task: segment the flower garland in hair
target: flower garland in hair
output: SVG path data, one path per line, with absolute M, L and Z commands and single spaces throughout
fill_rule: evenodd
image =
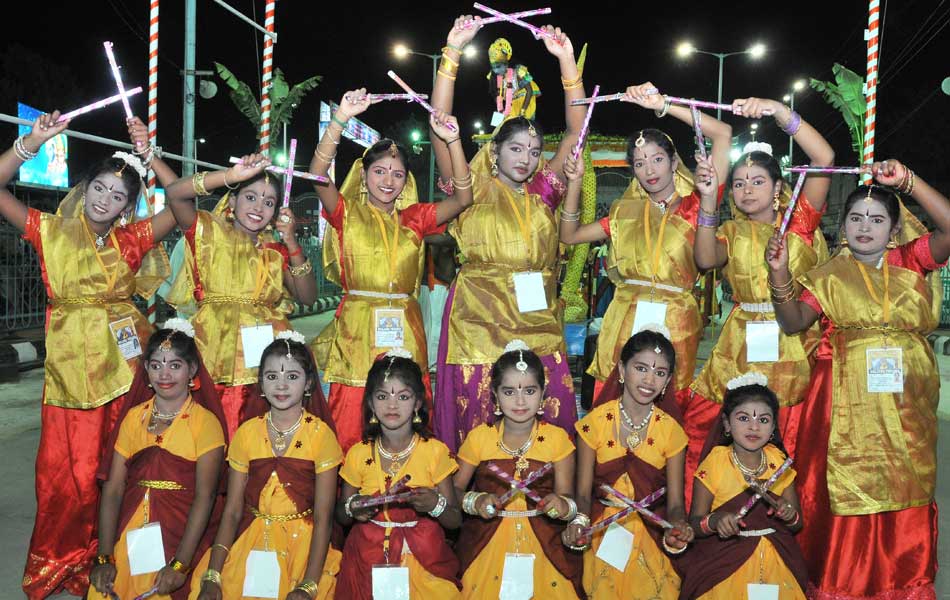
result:
M 280 340 L 287 340 L 295 342 L 302 344 L 305 344 L 305 336 L 301 333 L 294 330 L 286 330 L 280 332 L 275 335 L 275 339 Z
M 112 158 L 116 158 L 121 160 L 134 169 L 140 178 L 144 179 L 147 173 L 145 167 L 140 159 L 136 156 L 127 152 L 117 151 L 112 156 Z
M 768 387 L 768 377 L 762 373 L 754 371 L 752 371 L 742 374 L 728 381 L 726 385 L 727 389 L 731 391 L 743 387 L 753 385 L 760 385 L 764 387 Z
M 163 328 L 179 332 L 191 338 L 195 338 L 195 330 L 191 323 L 186 319 L 176 317 L 168 319 L 164 324 Z
M 412 360 L 413 356 L 409 350 L 402 348 L 393 348 L 385 353 L 384 357 L 392 359 L 390 362 L 396 358 L 403 358 L 407 359 Z

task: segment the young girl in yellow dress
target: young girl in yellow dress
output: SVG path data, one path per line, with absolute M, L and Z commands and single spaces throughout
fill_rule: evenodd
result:
M 318 383 L 315 364 L 302 334 L 285 330 L 265 349 L 261 358 L 259 390 L 271 407 L 266 413 L 243 423 L 233 438 L 228 452 L 229 474 L 227 501 L 213 546 L 194 569 L 190 599 L 215 600 L 245 597 L 270 597 L 291 600 L 333 599 L 336 573 L 340 563 L 340 552 L 330 546 L 333 507 L 336 495 L 336 473 L 343 456 L 330 425 L 319 417 L 328 413 L 321 397 L 313 393 Z
M 751 151 L 737 160 L 728 177 L 733 203 L 733 219 L 718 227 L 718 209 L 714 198 L 702 197 L 700 225 L 695 238 L 694 260 L 702 270 L 720 269 L 731 285 L 736 303 L 702 371 L 690 387 L 691 394 L 684 418 L 691 441 L 687 457 L 687 474 L 693 474 L 709 430 L 719 413 L 725 383 L 740 373 L 752 370 L 765 374 L 782 402 L 777 423 L 788 452 L 794 456 L 803 398 L 807 387 L 819 335 L 817 326 L 794 335 L 781 334 L 769 299 L 768 268 L 762 259 L 765 246 L 788 208 L 789 188 L 783 182 L 779 162 L 767 152 Z M 831 180 L 830 175 L 811 174 L 807 177 L 789 226 L 787 240 L 792 253 L 792 273 L 801 275 L 829 258 L 820 225 Z M 756 119 L 771 115 L 779 127 L 793 138 L 816 167 L 833 165 L 834 152 L 828 143 L 812 126 L 782 103 L 769 99 L 747 98 L 733 101 L 734 114 Z M 770 337 L 774 356 L 764 356 L 746 342 L 763 330 Z M 708 161 L 697 170 L 700 177 L 722 178 Z
M 258 379 L 258 355 L 278 331 L 291 329 L 287 317 L 294 301 L 310 305 L 316 300 L 317 290 L 311 264 L 297 242 L 294 215 L 289 207 L 277 208 L 281 198 L 279 180 L 262 169 L 269 163 L 258 153 L 225 170 L 211 173 L 200 172 L 166 187 L 166 200 L 187 240 L 185 260 L 167 300 L 177 307 L 197 302 L 197 311 L 191 319 L 196 331 L 196 342 L 221 397 L 230 436 L 247 416 L 253 385 Z M 212 212 L 197 210 L 194 199 L 222 187 L 229 188 Z M 278 232 L 281 241 L 275 241 L 272 228 Z
M 700 274 L 693 257 L 693 241 L 696 234 L 700 192 L 667 134 L 652 128 L 638 131 L 629 138 L 627 156 L 633 175 L 629 187 L 611 207 L 609 215 L 596 223 L 581 225 L 572 215 L 579 212 L 579 200 L 566 200 L 561 220 L 560 238 L 563 243 L 572 244 L 610 240 L 609 275 L 618 288 L 605 314 L 594 357 L 588 371 L 596 379 L 594 396 L 598 397 L 609 376 L 614 372 L 623 344 L 645 323 L 655 322 L 670 328 L 679 366 L 673 385 L 674 393 L 686 389 L 693 377 L 697 350 L 702 331 L 702 318 L 692 290 Z M 627 88 L 624 100 L 655 111 L 658 117 L 669 115 L 687 124 L 693 124 L 690 108 L 669 104 L 650 81 Z M 700 119 L 704 135 L 712 141 L 710 159 L 722 173 L 728 169 L 732 127 L 704 113 Z M 721 195 L 721 190 L 713 188 L 713 202 Z
M 459 468 L 445 445 L 434 438 L 427 425 L 423 372 L 405 350 L 394 349 L 374 362 L 367 376 L 363 406 L 363 440 L 349 449 L 340 474 L 343 480 L 341 497 L 336 510 L 338 521 L 352 526 L 346 540 L 337 586 L 338 597 L 359 600 L 370 600 L 387 587 L 392 597 L 453 599 L 459 597 L 457 574 L 458 562 L 446 541 L 443 529 L 457 529 L 462 521 L 450 476 Z M 387 493 L 412 493 L 411 497 L 398 502 L 360 508 L 358 502 Z M 393 489 L 393 483 L 408 478 L 407 487 Z
M 70 122 L 57 123 L 59 111 L 39 116 L 29 133 L 21 136 L 0 158 L 0 216 L 18 230 L 37 253 L 49 305 L 46 312 L 46 353 L 40 440 L 36 463 L 37 512 L 21 587 L 29 598 L 40 599 L 63 589 L 78 596 L 86 592 L 91 559 L 96 555 L 95 526 L 99 493 L 95 475 L 102 448 L 117 419 L 121 402 L 115 402 L 130 389 L 144 342 L 153 329 L 131 300 L 134 294 L 149 298 L 168 274 L 168 260 L 157 244 L 176 226 L 170 211 L 153 215 L 141 192 L 147 165 L 151 165 L 164 185 L 176 179 L 174 172 L 156 157 L 147 142 L 147 129 L 137 117 L 127 123 L 136 154 L 117 152 L 94 165 L 87 177 L 71 189 L 53 215 L 26 206 L 5 188 L 24 162 L 35 157 L 46 142 L 64 131 Z
M 567 550 L 559 540 L 566 523 L 578 518 L 583 519 L 574 500 L 574 446 L 564 429 L 544 421 L 545 387 L 544 365 L 522 340 L 513 340 L 491 368 L 491 388 L 494 398 L 496 423 L 481 425 L 470 432 L 459 451 L 459 470 L 454 479 L 457 494 L 465 496 L 461 506 L 470 517 L 465 520 L 456 548 L 461 564 L 464 599 L 497 598 L 502 589 L 521 589 L 528 598 L 531 587 L 537 598 L 572 599 L 582 597 L 580 556 Z M 491 470 L 490 464 L 519 481 L 548 463 L 554 468 L 528 486 L 542 499 L 538 503 L 519 492 L 508 502 L 498 500 L 511 486 Z
M 154 588 L 158 598 L 187 599 L 190 589 L 186 573 L 194 558 L 201 556 L 210 545 L 217 525 L 211 517 L 218 493 L 225 443 L 222 414 L 216 392 L 202 367 L 190 324 L 182 319 L 170 319 L 150 339 L 145 349 L 142 370 L 137 376 L 128 396 L 124 415 L 115 434 L 113 454 L 99 507 L 99 554 L 90 577 L 92 585 L 87 596 L 91 600 L 108 598 L 109 591 L 121 598 L 134 598 Z M 132 576 L 129 539 L 145 532 L 148 525 L 154 535 L 156 525 L 164 553 L 156 569 Z
M 661 327 L 650 325 L 628 340 L 621 352 L 618 367 L 622 392 L 620 399 L 602 402 L 578 423 L 577 505 L 580 513 L 588 514 L 595 524 L 621 511 L 626 506 L 599 489 L 602 484 L 610 485 L 628 497 L 638 500 L 665 486 L 667 493 L 650 509 L 674 524 L 675 529 L 665 532 L 653 523 L 648 523 L 636 512 L 595 533 L 592 540 L 581 536 L 582 523 L 571 524 L 564 533 L 564 543 L 572 547 L 591 545 L 584 553 L 584 589 L 591 600 L 649 599 L 674 600 L 679 596 L 680 579 L 666 553 L 679 554 L 693 538 L 692 528 L 687 524 L 683 492 L 686 434 L 673 416 L 659 407 L 673 378 L 676 364 L 674 348 Z M 628 550 L 613 551 L 629 542 Z
M 780 404 L 765 375 L 751 371 L 728 382 L 718 423 L 711 431 L 706 453 L 695 475 L 690 520 L 697 537 L 694 547 L 682 557 L 683 578 L 680 599 L 729 600 L 752 597 L 753 591 L 782 600 L 803 600 L 807 577 L 804 559 L 793 534 L 802 528 L 802 519 L 795 487 L 795 469 L 787 468 L 776 480 L 767 493 L 768 501 L 760 498 L 743 517 L 738 513 L 761 487 L 753 489 L 750 484 L 768 481 L 787 459 L 776 423 Z
M 430 128 L 447 143 L 451 154 L 452 176 L 459 184 L 455 194 L 438 203 L 415 203 L 415 182 L 408 170 L 409 160 L 406 150 L 389 139 L 379 141 L 354 163 L 340 190 L 332 183 L 315 185 L 326 219 L 333 229 L 327 231 L 326 244 L 331 244 L 339 262 L 339 280 L 346 292 L 330 330 L 317 343 L 328 345 L 324 376 L 331 384 L 329 400 L 339 441 L 345 452 L 360 439 L 362 432 L 361 409 L 366 375 L 377 355 L 392 347 L 405 348 L 417 361 L 425 375 L 427 393 L 424 399 L 431 408 L 431 394 L 428 383 L 427 352 L 422 316 L 416 296 L 421 276 L 424 237 L 444 231 L 444 224 L 472 204 L 471 178 L 460 139 L 460 129 L 455 118 L 442 113 L 430 116 Z M 347 121 L 367 110 L 371 102 L 364 88 L 345 93 L 314 155 L 310 167 L 311 173 L 326 176 Z

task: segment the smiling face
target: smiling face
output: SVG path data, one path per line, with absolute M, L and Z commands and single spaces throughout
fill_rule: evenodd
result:
M 767 444 L 770 440 L 775 427 L 775 416 L 772 409 L 766 401 L 760 398 L 752 397 L 736 406 L 724 423 L 725 430 L 731 433 L 734 442 L 749 452 L 756 452 Z
M 749 165 L 741 164 L 733 171 L 732 188 L 733 195 L 737 208 L 750 218 L 761 217 L 769 220 L 774 215 L 773 204 L 775 194 L 781 190 L 782 181 L 774 182 L 764 167 L 755 164 Z
M 371 200 L 379 207 L 391 207 L 403 190 L 406 184 L 408 176 L 407 167 L 397 155 L 397 157 L 387 156 L 379 159 L 365 168 L 364 175 L 367 191 Z
M 98 173 L 90 182 L 85 189 L 84 212 L 86 217 L 89 221 L 99 224 L 110 224 L 124 212 L 129 206 L 128 190 L 121 177 L 117 177 L 114 173 L 108 172 Z
M 639 404 L 647 405 L 655 401 L 664 391 L 672 376 L 669 359 L 662 353 L 658 353 L 651 349 L 645 349 L 636 353 L 624 364 L 618 365 L 624 376 L 624 391 Z
M 518 423 L 524 423 L 535 419 L 543 401 L 544 395 L 544 389 L 530 370 L 523 372 L 513 368 L 507 368 L 502 375 L 500 383 L 494 391 L 498 403 L 505 419 Z
M 230 198 L 229 203 L 235 217 L 234 226 L 250 234 L 255 234 L 263 230 L 273 219 L 277 204 L 277 197 L 276 180 L 271 177 L 259 179 L 241 188 Z
M 189 381 L 194 377 L 198 367 L 190 364 L 175 352 L 172 347 L 165 350 L 159 348 L 149 357 L 146 363 L 146 372 L 151 386 L 159 398 L 167 402 L 174 402 L 187 396 L 189 389 Z
M 522 129 L 499 144 L 492 144 L 492 151 L 496 153 L 499 180 L 512 187 L 516 187 L 527 181 L 537 169 L 541 158 L 543 141 L 540 135 L 531 136 L 527 129 Z
M 305 393 L 309 385 L 305 368 L 294 358 L 289 358 L 284 354 L 271 354 L 267 355 L 262 365 L 261 390 L 272 408 L 282 411 L 301 405 Z
M 852 204 L 845 216 L 844 228 L 849 247 L 855 255 L 873 255 L 884 251 L 890 237 L 896 233 L 898 228 L 889 215 L 884 203 L 872 197 L 870 201 L 858 200 Z
M 633 148 L 632 159 L 632 166 L 635 177 L 647 193 L 651 194 L 658 193 L 673 189 L 673 180 L 676 167 L 676 159 L 669 156 L 666 151 L 654 142 L 646 142 L 642 146 Z
M 422 400 L 416 396 L 411 387 L 396 376 L 390 376 L 381 383 L 373 392 L 371 402 L 372 411 L 376 416 L 382 428 L 386 430 L 397 430 L 407 425 L 412 419 L 414 414 L 421 406 Z

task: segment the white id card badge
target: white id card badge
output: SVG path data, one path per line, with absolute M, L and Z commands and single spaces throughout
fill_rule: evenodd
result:
M 506 553 L 499 596 L 499 600 L 529 600 L 534 597 L 533 582 L 533 571 L 535 558 L 534 554 L 522 554 Z
M 374 565 L 372 569 L 372 594 L 373 600 L 410 600 L 409 575 L 408 567 L 396 565 Z
M 126 317 L 109 324 L 110 330 L 119 348 L 120 352 L 125 359 L 130 359 L 139 356 L 143 353 L 139 339 L 133 321 L 131 317 Z
M 260 359 L 264 349 L 274 340 L 273 327 L 269 324 L 264 325 L 241 327 L 241 336 L 245 368 L 257 368 L 260 364 Z
M 746 339 L 747 355 L 746 359 L 748 363 L 765 362 L 777 362 L 779 358 L 779 327 L 777 321 L 751 321 L 746 323 Z
M 492 127 L 496 127 L 503 122 L 505 118 L 505 114 L 501 112 L 495 111 L 492 117 L 490 122 Z
M 619 571 L 624 572 L 633 548 L 634 535 L 620 524 L 615 522 L 610 524 L 607 529 L 595 556 Z
M 387 309 L 379 308 L 374 311 L 375 346 L 380 348 L 393 347 L 403 347 L 405 342 L 404 337 L 404 325 L 405 313 L 403 309 Z
M 251 550 L 246 561 L 246 569 L 242 595 L 247 597 L 268 598 L 274 599 L 278 598 L 280 582 L 280 568 L 277 557 L 277 553 L 273 551 Z
M 548 308 L 542 272 L 521 272 L 513 274 L 516 297 L 519 311 L 523 313 L 544 310 Z
M 637 302 L 631 336 L 642 330 L 647 325 L 652 324 L 665 325 L 665 320 L 667 308 L 667 304 L 648 301 L 641 299 Z
M 156 572 L 162 569 L 167 563 L 164 552 L 160 522 L 152 522 L 141 528 L 132 530 L 128 532 L 126 541 L 131 575 L 137 575 Z
M 902 347 L 887 347 L 885 348 L 868 348 L 866 352 L 867 360 L 867 388 L 869 393 L 904 393 L 904 382 L 902 356 Z
M 779 600 L 779 586 L 772 584 L 748 584 L 747 586 L 748 600 Z

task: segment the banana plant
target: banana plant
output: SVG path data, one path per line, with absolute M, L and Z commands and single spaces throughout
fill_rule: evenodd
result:
M 860 160 L 863 155 L 864 123 L 866 108 L 866 101 L 863 90 L 864 80 L 861 76 L 836 62 L 832 69 L 835 79 L 835 83 L 814 79 L 810 79 L 810 87 L 823 94 L 824 99 L 841 113 L 852 136 L 852 147 Z

